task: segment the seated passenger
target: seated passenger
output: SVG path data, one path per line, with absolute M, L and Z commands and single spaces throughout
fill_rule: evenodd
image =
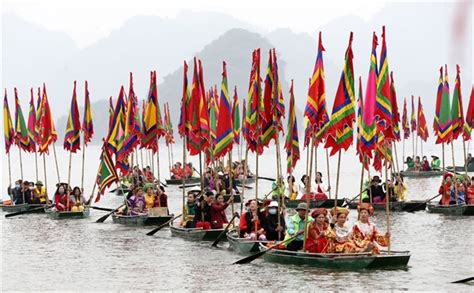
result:
M 329 240 L 327 251 L 329 253 L 349 253 L 356 252 L 357 248 L 351 240 L 351 231 L 347 224 L 347 218 L 349 213 L 349 209 L 338 207 L 331 210 L 332 220 L 330 226 L 328 230 L 327 236 Z
M 145 211 L 146 205 L 145 200 L 143 195 L 144 193 L 143 189 L 141 187 L 137 187 L 134 191 L 134 194 L 127 200 L 128 210 L 128 214 L 131 215 L 139 215 L 144 213 Z
M 369 221 L 370 216 L 374 214 L 374 208 L 369 204 L 365 203 L 361 203 L 358 207 L 359 219 L 354 225 L 352 229 L 352 233 L 351 238 L 354 244 L 358 249 L 359 251 L 370 252 L 377 254 L 381 253 L 380 252 L 380 246 L 387 247 L 390 240 L 390 235 L 388 232 L 384 235 L 380 235 L 375 225 Z
M 216 199 L 216 200 L 210 207 L 210 213 L 211 227 L 214 229 L 222 229 L 224 224 L 227 224 L 228 222 L 225 212 L 225 209 L 230 205 L 228 204 L 233 203 L 233 196 L 231 196 L 227 202 L 224 202 L 224 196 L 221 194 L 219 194 Z
M 266 208 L 265 217 L 263 223 L 263 227 L 265 231 L 267 240 L 271 241 L 277 240 L 280 241 L 284 239 L 286 226 L 282 210 L 279 214 L 278 211 L 278 203 L 275 201 L 271 201 L 269 205 Z M 277 221 L 280 220 L 280 223 Z
M 317 208 L 311 213 L 311 217 L 316 220 L 309 224 L 305 246 L 305 251 L 313 253 L 325 253 L 327 249 L 328 242 L 325 233 L 328 228 L 326 221 L 327 210 L 324 208 Z
M 241 238 L 246 238 L 252 240 L 260 240 L 264 241 L 267 240 L 265 230 L 263 227 L 263 223 L 265 223 L 264 218 L 264 214 L 260 212 L 258 208 L 258 204 L 256 200 L 250 200 L 247 211 L 243 213 L 240 219 L 239 229 Z
M 46 189 L 43 185 L 42 181 L 37 181 L 34 189 L 33 190 L 33 203 L 38 204 L 46 204 L 47 202 L 47 198 Z
M 57 188 L 57 189 L 54 195 L 54 201 L 55 209 L 58 211 L 69 211 L 68 198 L 67 194 L 66 193 L 66 187 L 62 184 L 60 184 Z
M 286 244 L 287 250 L 291 251 L 295 251 L 299 250 L 303 248 L 304 237 L 305 227 L 305 217 L 308 209 L 307 204 L 303 202 L 299 203 L 296 209 L 297 213 L 291 217 L 289 219 L 287 223 L 287 229 L 286 233 L 285 240 L 287 240 Z M 308 225 L 315 220 L 308 214 Z
M 70 200 L 71 212 L 80 212 L 84 211 L 84 206 L 86 203 L 86 201 L 83 195 L 82 194 L 81 190 L 77 185 L 73 190 L 71 195 L 70 196 Z

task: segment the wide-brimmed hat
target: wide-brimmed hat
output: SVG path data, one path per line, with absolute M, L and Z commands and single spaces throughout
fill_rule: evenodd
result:
M 439 159 L 439 157 L 435 155 L 431 155 L 432 158 Z
M 295 209 L 295 210 L 299 211 L 297 210 L 308 210 L 307 204 L 303 202 L 302 202 L 300 203 L 299 203 Z
M 43 185 L 42 181 L 37 181 L 35 185 L 38 185 L 43 186 Z
M 374 211 L 374 210 L 373 206 L 369 203 L 362 203 L 358 205 L 357 209 L 359 213 L 363 210 L 367 210 L 369 214 L 369 215 L 373 215 Z

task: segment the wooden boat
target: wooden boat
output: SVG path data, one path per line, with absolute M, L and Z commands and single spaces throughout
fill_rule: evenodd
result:
M 463 215 L 466 209 L 466 205 L 465 204 L 451 205 L 441 205 L 438 203 L 428 203 L 427 206 L 428 212 L 432 213 L 436 213 L 448 215 Z
M 323 207 L 326 208 L 333 208 L 335 204 L 335 199 L 326 199 L 328 200 L 314 201 L 310 201 L 310 209 Z M 299 202 L 300 203 L 305 201 L 297 200 L 291 200 L 285 199 L 285 206 L 288 208 L 296 208 Z M 345 199 L 338 199 L 337 202 L 337 206 L 341 206 L 345 203 Z
M 74 212 L 68 211 L 60 212 L 56 210 L 51 208 L 47 209 L 45 209 L 45 212 L 48 217 L 52 219 L 80 219 L 89 217 L 90 211 L 89 207 L 86 206 L 82 212 Z
M 239 234 L 237 230 L 236 229 L 232 229 L 227 232 L 226 236 L 231 248 L 235 251 L 240 254 L 247 254 L 259 251 L 259 247 L 260 243 L 267 243 L 267 241 L 256 241 L 243 238 L 239 238 Z
M 166 179 L 166 184 L 171 185 L 182 185 L 183 181 L 182 179 Z M 191 184 L 198 183 L 200 182 L 200 178 L 198 177 L 192 177 L 184 180 L 184 183 L 187 184 Z
M 44 213 L 45 211 L 44 209 L 40 209 L 40 207 L 44 207 L 47 205 L 45 204 L 32 204 L 24 203 L 26 204 L 12 205 L 2 205 L 2 211 L 6 213 L 22 212 L 27 211 L 32 209 L 36 209 L 33 213 Z
M 173 218 L 173 215 L 163 216 L 149 216 L 148 214 L 136 215 L 124 215 L 116 213 L 112 215 L 113 222 L 119 224 L 130 226 L 158 226 L 165 223 Z
M 193 241 L 215 241 L 220 234 L 225 230 L 223 229 L 211 229 L 205 230 L 201 228 L 184 228 L 177 225 L 172 222 L 170 224 L 170 228 L 172 236 L 174 236 Z M 225 235 L 223 235 L 220 241 L 225 241 L 227 240 Z
M 465 171 L 465 167 L 463 166 L 456 166 L 454 169 L 455 172 L 463 172 Z M 472 164 L 468 164 L 467 169 L 468 172 L 474 172 L 474 163 L 470 163 Z M 453 168 L 454 167 L 450 166 L 445 169 L 452 172 L 453 172 Z
M 294 265 L 302 265 L 330 269 L 351 270 L 374 269 L 382 269 L 403 268 L 407 266 L 411 255 L 408 251 L 400 252 L 383 252 L 379 255 L 375 255 L 370 253 L 338 254 L 330 254 L 308 253 L 300 251 L 295 252 L 291 251 L 274 249 L 265 253 L 263 257 L 265 261 Z M 268 249 L 265 245 L 260 245 L 260 250 L 264 251 Z
M 410 200 L 412 201 L 398 202 L 390 202 L 389 207 L 390 211 L 402 212 L 406 211 L 411 212 L 423 210 L 427 209 L 426 208 L 426 202 L 421 200 Z M 384 203 L 380 203 L 376 204 L 372 204 L 375 210 L 379 210 L 382 211 L 386 210 L 386 204 Z M 349 209 L 357 209 L 358 203 L 357 201 L 348 204 Z
M 245 184 L 249 184 L 254 183 L 256 179 L 255 176 L 256 175 L 249 175 L 245 180 Z M 235 182 L 238 185 L 242 185 L 244 183 L 242 179 L 236 179 Z
M 463 215 L 472 216 L 474 215 L 474 205 L 466 205 L 465 208 Z
M 399 172 L 405 177 L 414 178 L 424 178 L 441 176 L 443 175 L 443 171 L 415 171 L 409 170 L 411 171 L 405 170 L 407 171 L 403 171 Z

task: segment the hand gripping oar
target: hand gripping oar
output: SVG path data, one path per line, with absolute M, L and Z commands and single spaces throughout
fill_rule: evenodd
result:
M 126 204 L 122 204 L 122 205 L 108 213 L 97 220 L 96 219 L 96 223 L 102 223 L 111 215 L 115 212 L 117 211 L 125 205 Z
M 411 212 L 415 210 L 419 207 L 423 205 L 428 203 L 430 201 L 440 196 L 441 194 L 442 196 L 441 192 L 440 194 L 438 194 L 435 196 L 419 204 L 407 210 L 407 212 Z
M 218 236 L 216 240 L 213 242 L 211 246 L 216 247 L 217 247 L 217 245 L 220 241 L 222 237 L 222 236 L 226 234 L 230 226 L 230 223 L 234 223 L 235 217 L 240 218 L 240 217 L 236 211 L 234 214 L 234 215 L 227 226 L 225 228 Z
M 48 206 L 43 206 L 34 208 L 24 211 L 15 212 L 11 213 L 5 215 L 5 218 L 7 218 L 19 215 L 33 213 L 40 210 L 51 207 L 54 205 L 50 205 Z
M 367 191 L 367 188 L 365 189 L 357 195 L 348 201 L 344 204 L 343 203 L 342 207 L 345 207 L 349 205 L 366 191 Z
M 159 226 L 155 228 L 147 233 L 146 234 L 146 235 L 151 236 L 152 236 L 160 230 L 169 224 L 169 223 L 182 216 L 182 214 L 180 214 L 175 217 L 171 219 Z
M 473 281 L 474 279 L 474 277 L 471 277 L 467 278 L 456 281 L 450 282 L 453 283 L 466 283 L 470 281 Z
M 250 256 L 239 260 L 233 263 L 234 264 L 246 264 L 251 262 L 256 259 L 260 257 L 269 251 L 277 247 L 283 243 L 292 240 L 301 234 L 296 234 L 288 239 L 281 241 L 275 244 L 267 249 L 263 251 L 261 251 Z

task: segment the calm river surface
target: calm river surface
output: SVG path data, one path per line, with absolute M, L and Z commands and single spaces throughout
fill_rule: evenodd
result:
M 31 291 L 35 290 L 78 291 L 180 290 L 193 291 L 212 290 L 219 291 L 278 290 L 429 290 L 473 292 L 474 286 L 449 283 L 456 280 L 474 276 L 474 218 L 444 216 L 424 212 L 391 214 L 392 250 L 410 250 L 412 254 L 408 268 L 403 270 L 347 272 L 267 263 L 259 259 L 248 265 L 231 265 L 242 257 L 229 250 L 226 242 L 218 248 L 210 248 L 210 243 L 196 243 L 173 237 L 168 229 L 163 229 L 152 237 L 144 235 L 151 228 L 128 228 L 112 223 L 111 217 L 102 225 L 93 222 L 105 213 L 91 209 L 91 218 L 81 220 L 51 220 L 42 215 L 24 215 L 6 219 L 1 214 L 1 287 L 3 291 Z M 340 197 L 352 198 L 358 193 L 360 178 L 360 164 L 356 161 L 354 152 L 350 151 L 343 156 L 340 190 Z M 437 194 L 440 178 L 408 180 L 410 199 L 427 199 Z M 98 164 L 99 148 L 90 146 L 87 150 L 87 164 L 85 178 L 86 198 L 90 193 Z M 261 175 L 274 177 L 275 163 L 274 154 L 271 150 L 260 159 Z M 176 187 L 167 188 L 171 213 L 179 213 L 181 209 L 181 190 Z M 34 155 L 23 155 L 25 179 L 35 180 Z M 80 185 L 81 153 L 73 157 L 72 185 Z M 111 208 L 121 205 L 121 197 L 107 193 L 97 205 Z M 52 157 L 47 159 L 48 171 L 48 184 L 51 190 L 58 179 Z M 67 154 L 58 148 L 61 181 L 67 180 Z M 378 212 L 373 220 L 382 232 L 386 230 L 386 218 L 384 212 Z M 163 146 L 161 160 L 161 177 L 167 177 L 168 158 Z M 318 157 L 318 167 L 327 179 L 325 156 L 322 152 Z M 16 156 L 12 153 L 12 176 L 17 179 L 20 175 Z M 335 168 L 338 160 L 334 156 L 331 160 L 331 184 L 335 190 Z M 3 191 L 8 184 L 8 167 L 3 157 Z M 269 190 L 270 182 L 259 181 L 259 191 L 263 194 Z M 425 154 L 440 153 L 440 147 L 425 147 Z M 356 211 L 350 211 L 350 224 L 355 223 Z M 304 167 L 302 162 L 295 172 L 300 178 Z M 255 197 L 255 190 L 245 191 L 248 196 Z M 41 163 L 39 178 L 44 181 Z M 460 163 L 462 149 L 456 159 Z M 175 161 L 181 153 L 175 152 Z

